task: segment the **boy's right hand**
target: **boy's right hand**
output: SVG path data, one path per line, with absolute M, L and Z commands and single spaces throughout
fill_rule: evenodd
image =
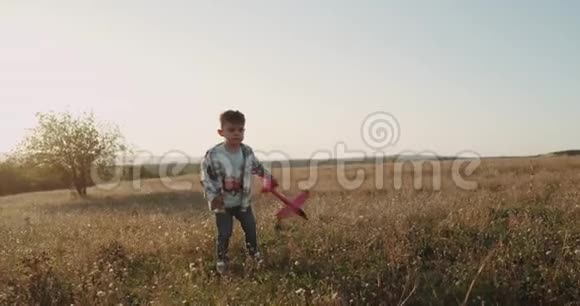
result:
M 221 195 L 219 195 L 211 201 L 211 209 L 213 210 L 217 209 L 220 210 L 224 208 L 224 203 L 223 196 Z

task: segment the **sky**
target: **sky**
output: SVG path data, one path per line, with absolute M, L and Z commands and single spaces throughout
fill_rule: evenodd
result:
M 10 152 L 36 123 L 35 112 L 93 112 L 100 121 L 117 124 L 130 146 L 159 156 L 174 151 L 198 157 L 221 139 L 217 133 L 219 113 L 228 109 L 241 110 L 247 118 L 245 143 L 266 155 L 283 154 L 290 158 L 308 158 L 325 151 L 339 158 L 355 152 L 394 154 L 408 152 L 430 152 L 440 155 L 455 155 L 468 150 L 482 156 L 537 154 L 580 147 L 580 25 L 578 1 L 208 1 L 145 0 L 51 1 L 1 0 L 0 5 L 0 152 Z M 386 138 L 369 145 L 366 119 L 379 113 L 389 113 Z

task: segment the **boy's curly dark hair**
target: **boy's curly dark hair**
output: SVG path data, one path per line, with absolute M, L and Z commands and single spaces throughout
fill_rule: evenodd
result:
M 220 122 L 222 126 L 227 122 L 231 124 L 234 124 L 245 125 L 245 118 L 244 114 L 239 111 L 235 110 L 227 110 L 220 115 Z

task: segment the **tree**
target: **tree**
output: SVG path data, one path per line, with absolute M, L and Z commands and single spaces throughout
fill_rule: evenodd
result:
M 93 184 L 91 177 L 91 171 L 97 169 L 102 173 L 113 168 L 117 154 L 126 150 L 122 136 L 116 126 L 107 127 L 103 124 L 99 124 L 92 113 L 76 117 L 67 112 L 63 113 L 37 113 L 38 124 L 24 140 L 17 151 L 27 166 L 48 168 L 58 172 L 68 185 L 74 187 L 79 195 L 83 196 L 87 194 L 87 187 Z

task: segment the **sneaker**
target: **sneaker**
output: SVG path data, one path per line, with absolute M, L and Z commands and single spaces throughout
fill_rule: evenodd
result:
M 218 274 L 224 274 L 226 270 L 226 265 L 225 261 L 221 260 L 218 260 L 216 264 L 216 270 Z

